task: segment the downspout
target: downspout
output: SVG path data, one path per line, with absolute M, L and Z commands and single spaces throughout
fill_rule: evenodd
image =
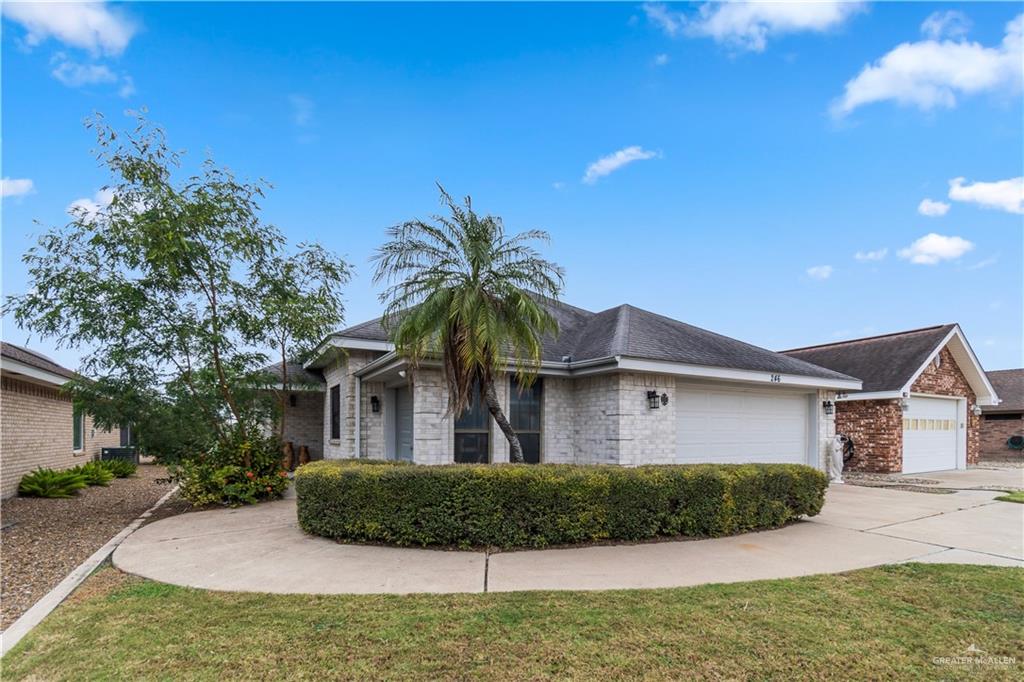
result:
M 356 375 L 355 380 L 355 431 L 354 435 L 355 451 L 354 458 L 361 458 L 361 386 L 362 378 Z

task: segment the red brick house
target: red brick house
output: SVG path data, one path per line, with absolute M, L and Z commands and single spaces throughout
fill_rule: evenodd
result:
M 999 399 L 958 324 L 950 324 L 786 351 L 786 355 L 862 379 L 863 385 L 860 391 L 841 394 L 836 401 L 836 430 L 854 441 L 855 454 L 847 469 L 883 473 L 910 473 L 960 469 L 977 462 L 981 447 L 981 416 L 984 406 L 998 405 Z
M 1008 448 L 1007 441 L 1011 436 L 1024 436 L 1024 369 L 1009 369 L 987 372 L 990 381 L 1001 399 L 998 405 L 982 406 L 980 449 L 982 456 L 1004 456 L 1012 452 L 1020 455 L 1022 451 L 1012 451 Z
M 4 341 L 0 346 L 0 499 L 16 495 L 21 476 L 37 468 L 66 469 L 98 457 L 102 447 L 117 447 L 128 434 L 118 430 L 108 431 L 95 427 L 90 416 L 76 409 L 61 387 L 76 374 L 40 353 Z

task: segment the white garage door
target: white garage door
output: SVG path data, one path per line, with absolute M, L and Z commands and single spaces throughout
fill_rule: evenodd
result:
M 950 399 L 911 397 L 908 411 L 903 414 L 903 473 L 914 473 L 956 469 L 957 439 L 958 430 L 957 415 L 957 401 Z
M 677 461 L 682 463 L 719 462 L 741 463 L 752 462 L 806 463 L 810 400 L 808 395 L 768 391 L 701 388 L 684 385 L 681 381 L 677 388 Z

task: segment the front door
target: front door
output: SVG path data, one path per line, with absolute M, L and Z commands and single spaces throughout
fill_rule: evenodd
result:
M 395 421 L 395 434 L 396 460 L 413 461 L 413 404 L 412 395 L 408 386 L 395 389 Z

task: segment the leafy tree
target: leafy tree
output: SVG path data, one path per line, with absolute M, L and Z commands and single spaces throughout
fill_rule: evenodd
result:
M 104 380 L 98 386 L 114 404 L 132 405 L 141 424 L 146 409 L 155 414 L 169 408 L 180 418 L 195 417 L 202 422 L 198 432 L 209 434 L 222 448 L 254 440 L 267 415 L 258 396 L 253 370 L 267 361 L 259 346 L 268 339 L 262 330 L 293 323 L 296 315 L 283 315 L 275 297 L 267 295 L 271 273 L 280 273 L 284 263 L 324 265 L 328 257 L 319 247 L 309 246 L 292 259 L 282 257 L 285 241 L 278 229 L 261 221 L 259 203 L 267 184 L 242 182 L 208 159 L 198 174 L 179 178 L 181 154 L 169 149 L 163 132 L 140 115 L 134 130 L 119 134 L 98 115 L 86 123 L 98 136 L 97 160 L 110 171 L 112 182 L 105 190 L 111 201 L 105 206 L 74 209 L 68 225 L 47 231 L 22 259 L 28 265 L 32 288 L 27 293 L 9 298 L 4 306 L 22 327 L 56 339 L 58 344 L 87 349 L 82 366 L 83 375 Z M 344 281 L 345 263 L 333 263 L 312 291 L 300 289 L 303 297 L 294 304 L 308 303 L 311 296 L 328 297 Z M 312 315 L 322 323 L 329 304 L 322 302 Z M 296 338 L 316 327 L 315 323 L 294 329 Z M 155 397 L 159 395 L 169 402 L 170 408 Z M 292 289 L 283 285 L 285 299 Z
M 280 366 L 280 389 L 274 389 L 277 400 L 278 431 L 279 439 L 284 440 L 287 394 L 291 389 L 293 380 L 288 371 L 288 361 L 305 359 L 316 343 L 342 322 L 344 310 L 338 291 L 350 280 L 350 268 L 347 263 L 318 244 L 300 244 L 298 253 L 286 256 L 276 256 L 270 259 L 257 274 L 254 282 L 257 292 L 260 314 L 249 319 L 248 335 L 272 348 Z
M 557 323 L 543 304 L 558 297 L 564 284 L 563 268 L 541 257 L 529 242 L 550 240 L 546 231 L 532 230 L 508 237 L 500 217 L 475 214 L 469 196 L 460 207 L 439 184 L 442 203 L 451 216 L 434 215 L 429 223 L 415 219 L 388 229 L 389 240 L 373 256 L 376 263 L 375 282 L 389 283 L 380 300 L 387 305 L 383 318 L 398 352 L 415 369 L 425 358 L 441 356 L 449 394 L 448 413 L 462 414 L 473 398 L 477 384 L 489 411 L 509 442 L 512 462 L 523 463 L 522 448 L 497 399 L 494 383 L 513 361 L 520 386 L 529 386 L 535 378 L 541 359 L 541 341 L 544 334 L 557 334 Z

